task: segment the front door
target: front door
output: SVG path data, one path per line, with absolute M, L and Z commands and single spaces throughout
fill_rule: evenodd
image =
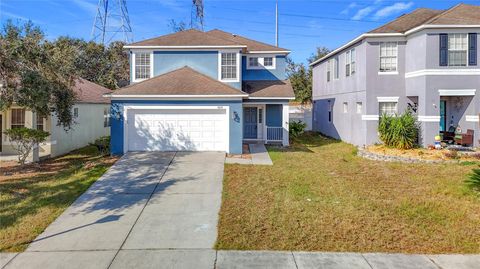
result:
M 447 121 L 446 112 L 446 102 L 445 100 L 441 100 L 440 103 L 440 131 L 442 132 L 447 131 L 446 128 L 446 119 Z
M 244 139 L 257 139 L 257 108 L 255 107 L 245 107 L 244 110 Z

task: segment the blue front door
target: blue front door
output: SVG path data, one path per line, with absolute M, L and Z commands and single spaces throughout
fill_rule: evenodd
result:
M 245 107 L 243 111 L 244 117 L 244 139 L 256 139 L 257 137 L 257 108 L 255 107 Z

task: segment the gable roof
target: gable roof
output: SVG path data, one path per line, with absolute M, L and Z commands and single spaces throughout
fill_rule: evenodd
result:
M 290 52 L 286 49 L 282 48 L 257 41 L 241 36 L 231 33 L 226 32 L 218 29 L 214 29 L 205 33 L 221 38 L 229 40 L 238 44 L 243 44 L 247 46 L 247 50 L 250 51 L 267 51 L 286 52 Z
M 245 93 L 226 84 L 198 72 L 187 66 L 186 66 L 179 69 L 133 84 L 112 92 L 111 97 L 127 95 L 170 96 L 216 96 L 220 95 L 226 97 L 230 96 L 234 97 L 247 96 Z
M 74 80 L 74 85 L 72 89 L 76 93 L 76 98 L 75 103 L 97 103 L 101 104 L 103 103 L 107 104 L 110 103 L 110 99 L 108 97 L 104 97 L 104 95 L 112 92 L 111 90 L 82 78 L 78 78 Z
M 394 20 L 371 31 L 368 33 L 404 33 L 417 27 L 425 24 L 426 25 L 480 25 L 480 6 L 463 4 L 459 4 L 447 10 L 436 10 L 425 8 L 419 8 L 410 13 L 401 16 Z
M 264 52 L 268 52 L 272 51 L 282 53 L 289 53 L 288 50 L 275 46 L 260 42 L 237 35 L 229 33 L 216 29 L 207 32 L 191 29 L 137 42 L 126 45 L 125 48 L 151 47 L 155 48 L 188 47 L 211 47 L 226 48 L 230 47 L 237 48 L 246 48 L 247 51 Z

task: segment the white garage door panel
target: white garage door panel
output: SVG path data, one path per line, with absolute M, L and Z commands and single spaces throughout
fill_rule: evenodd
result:
M 228 124 L 225 109 L 136 109 L 128 111 L 128 151 L 135 151 L 225 151 L 227 146 L 227 134 Z

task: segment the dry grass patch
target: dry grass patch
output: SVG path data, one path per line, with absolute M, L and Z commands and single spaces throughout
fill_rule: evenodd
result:
M 417 148 L 405 150 L 387 147 L 383 145 L 371 145 L 366 148 L 366 150 L 377 154 L 406 157 L 427 160 L 449 160 L 456 159 L 462 161 L 480 161 L 480 152 L 475 153 L 470 155 L 461 154 L 457 154 L 457 152 L 445 149 L 439 150 L 434 150 L 422 148 Z M 449 155 L 454 154 L 455 158 L 453 158 Z
M 306 134 L 293 144 L 290 149 L 269 148 L 270 156 L 274 162 L 274 166 L 258 166 L 226 165 L 224 183 L 223 201 L 220 216 L 217 249 L 250 249 L 375 252 L 442 253 L 479 253 L 480 247 L 480 196 L 467 188 L 463 182 L 466 176 L 476 165 L 471 163 L 444 165 L 377 162 L 357 157 L 353 146 L 313 134 Z
M 72 203 L 80 195 L 94 182 L 115 162 L 115 158 L 100 156 L 96 148 L 90 146 L 58 158 L 52 159 L 36 164 L 32 164 L 22 168 L 14 163 L 2 163 L 0 177 L 0 251 L 23 251 L 31 241 L 35 238 Z

